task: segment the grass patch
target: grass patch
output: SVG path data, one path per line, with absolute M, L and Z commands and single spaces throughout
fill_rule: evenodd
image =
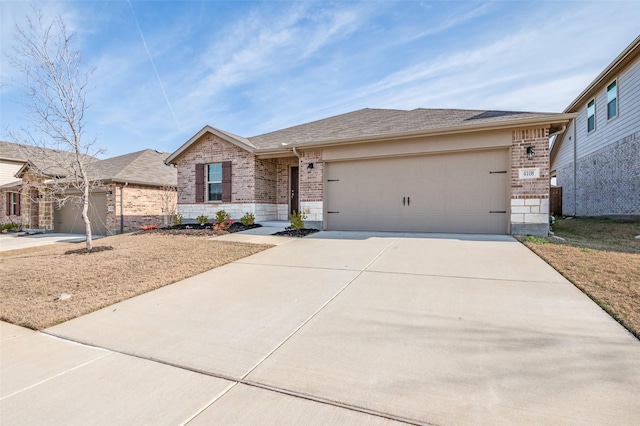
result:
M 545 244 L 549 242 L 546 238 L 533 236 L 528 236 L 524 238 L 525 243 L 526 242 L 536 244 Z
M 555 235 L 564 239 L 551 238 L 548 245 L 524 238 L 522 242 L 568 279 L 619 322 L 640 339 L 640 240 L 636 240 L 635 236 L 640 234 L 640 221 L 621 221 L 601 219 L 558 219 L 553 227 Z
M 0 279 L 0 320 L 34 329 L 43 329 L 94 311 L 118 302 L 181 280 L 261 251 L 272 246 L 264 245 L 218 241 L 205 237 L 146 233 L 142 235 L 125 234 L 96 240 L 93 247 L 99 250 L 88 255 L 69 255 L 64 253 L 77 249 L 79 245 L 69 243 L 0 252 L 0 267 L 3 273 Z M 72 298 L 62 301 L 54 301 L 62 294 L 69 294 Z M 99 247 L 111 247 L 114 249 L 100 251 Z

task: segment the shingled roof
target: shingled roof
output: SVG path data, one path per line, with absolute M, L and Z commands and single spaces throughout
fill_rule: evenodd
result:
M 92 174 L 92 180 L 99 180 L 104 183 L 111 182 L 127 183 L 155 186 L 177 186 L 177 170 L 172 166 L 166 165 L 164 161 L 170 154 L 150 149 L 140 151 L 102 160 L 89 156 L 84 156 L 90 163 L 89 169 Z M 27 167 L 33 167 L 40 173 L 52 177 L 65 178 L 71 168 L 64 165 L 70 164 L 76 159 L 73 153 L 45 148 L 27 146 L 8 142 L 0 142 L 0 159 L 24 163 L 23 170 Z M 20 182 L 13 182 L 11 188 L 18 186 Z
M 418 108 L 413 110 L 372 109 L 367 108 L 303 124 L 268 133 L 247 138 L 242 138 L 209 126 L 206 126 L 167 158 L 167 162 L 173 162 L 206 133 L 213 133 L 256 154 L 291 150 L 292 147 L 324 146 L 346 143 L 396 139 L 416 136 L 466 132 L 534 125 L 550 125 L 566 123 L 574 116 L 569 114 L 530 112 L 483 110 L 435 109 Z
M 40 173 L 47 176 L 56 177 L 65 177 L 73 167 L 71 166 L 76 159 L 74 154 L 70 152 L 53 149 L 7 142 L 0 142 L 0 159 L 23 163 L 35 169 Z M 88 155 L 81 156 L 89 162 L 98 161 L 96 158 Z
M 420 108 L 411 110 L 371 109 L 367 108 L 253 137 L 247 138 L 258 148 L 267 149 L 280 147 L 284 141 L 288 145 L 302 145 L 312 143 L 317 144 L 322 142 L 348 140 L 356 138 L 381 137 L 439 130 L 467 128 L 472 129 L 484 125 L 522 121 L 539 118 L 547 118 L 556 114 L 524 112 L 480 110 L 428 109 Z
M 169 154 L 150 149 L 136 152 L 98 161 L 92 165 L 91 171 L 95 173 L 94 179 L 106 182 L 132 183 L 145 185 L 158 186 L 177 186 L 177 171 L 173 166 L 163 163 Z

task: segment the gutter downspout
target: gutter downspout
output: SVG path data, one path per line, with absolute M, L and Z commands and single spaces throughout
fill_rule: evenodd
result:
M 123 186 L 120 187 L 120 218 L 121 216 L 120 223 L 120 233 L 123 234 L 124 232 L 124 216 L 123 212 L 124 198 L 124 189 L 127 185 L 128 187 L 128 182 L 125 182 Z
M 576 129 L 577 125 L 577 119 L 573 119 L 573 163 L 574 167 L 573 174 L 573 216 L 577 216 L 577 133 Z
M 557 135 L 564 133 L 566 130 L 567 125 L 564 125 L 561 129 L 549 135 L 549 139 L 550 138 Z
M 294 145 L 293 150 L 293 152 L 296 157 L 298 158 L 299 162 L 300 165 L 301 158 L 300 154 L 297 151 L 296 147 Z

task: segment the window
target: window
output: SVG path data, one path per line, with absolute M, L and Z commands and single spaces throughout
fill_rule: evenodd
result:
M 216 163 L 212 164 L 207 164 L 207 177 L 206 181 L 207 187 L 207 201 L 222 201 L 222 163 Z
M 617 112 L 618 108 L 617 103 L 617 81 L 613 81 L 607 88 L 607 119 L 611 119 L 617 116 Z
M 8 192 L 6 200 L 6 216 L 20 216 L 20 194 L 15 192 Z
M 595 130 L 595 98 L 588 103 L 587 108 L 587 131 L 590 132 L 594 130 Z

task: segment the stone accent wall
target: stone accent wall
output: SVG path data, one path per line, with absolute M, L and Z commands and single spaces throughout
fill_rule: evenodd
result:
M 306 216 L 305 221 L 316 222 L 323 222 L 323 201 L 307 201 L 305 202 L 301 202 L 301 210 Z
M 254 213 L 256 222 L 270 220 L 274 220 L 277 216 L 279 207 L 275 204 L 257 203 L 198 203 L 196 204 L 178 204 L 178 211 L 183 217 L 184 223 L 195 223 L 198 216 L 203 215 L 207 216 L 210 221 L 214 220 L 216 212 L 220 210 L 225 210 L 231 217 L 235 221 L 239 220 L 246 212 Z
M 510 188 L 511 192 L 511 213 L 510 217 L 511 227 L 511 233 L 517 235 L 532 235 L 547 236 L 549 229 L 549 189 L 550 185 L 549 166 L 549 128 L 536 128 L 530 129 L 513 131 L 512 135 Z M 534 178 L 520 178 L 520 169 L 538 169 L 538 176 Z M 527 156 L 527 149 L 531 145 L 534 150 L 534 158 L 530 161 Z
M 306 150 L 301 152 L 300 153 L 300 188 L 299 192 L 300 196 L 301 208 L 303 202 L 314 202 L 323 200 L 323 171 L 322 150 Z M 309 163 L 313 163 L 314 166 L 311 172 L 307 172 L 307 167 Z
M 227 161 L 232 161 L 232 202 L 245 203 L 254 202 L 256 191 L 256 160 L 253 154 L 212 134 L 207 134 L 198 142 L 191 147 L 177 162 L 178 190 L 178 204 L 194 204 L 196 199 L 195 192 L 195 164 L 206 164 Z

